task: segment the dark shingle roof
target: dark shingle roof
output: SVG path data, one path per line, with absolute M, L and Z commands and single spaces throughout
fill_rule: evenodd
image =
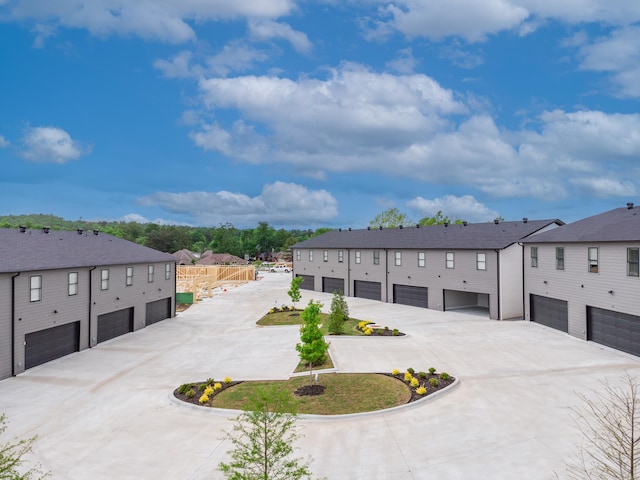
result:
M 537 234 L 527 239 L 526 243 L 556 243 L 601 242 L 619 242 L 640 241 L 640 207 L 629 208 L 618 208 L 571 223 L 550 231 Z
M 497 224 L 493 223 L 462 224 L 438 225 L 417 228 L 416 226 L 400 228 L 381 229 L 334 230 L 296 244 L 292 248 L 347 248 L 448 249 L 502 249 L 552 224 L 562 225 L 561 220 L 510 221 Z
M 96 235 L 91 231 L 80 234 L 74 231 L 51 231 L 47 234 L 40 230 L 27 230 L 24 234 L 18 229 L 0 229 L 0 273 L 87 267 L 107 265 L 115 265 L 162 262 L 175 262 L 175 258 L 170 254 L 161 252 L 117 237 L 102 233 Z

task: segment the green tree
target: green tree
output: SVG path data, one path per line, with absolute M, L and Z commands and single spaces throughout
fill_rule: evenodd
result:
M 432 217 L 425 217 L 421 219 L 418 223 L 422 226 L 440 225 L 445 223 L 452 224 L 461 224 L 462 220 L 458 218 L 452 219 L 447 216 L 443 215 L 441 209 Z
M 12 443 L 8 442 L 0 445 L 0 479 L 13 480 L 28 480 L 45 478 L 49 475 L 41 471 L 39 466 L 35 466 L 25 471 L 24 466 L 24 456 L 31 452 L 37 437 L 35 436 L 25 440 L 18 440 Z M 5 413 L 0 416 L 0 436 L 4 433 L 7 427 Z
M 344 323 L 349 317 L 348 308 L 344 296 L 341 291 L 334 291 L 331 304 L 329 319 L 327 327 L 330 334 L 337 335 L 342 334 L 344 330 Z
M 299 436 L 295 428 L 296 406 L 289 392 L 279 389 L 274 385 L 257 389 L 254 395 L 249 398 L 244 412 L 236 418 L 232 433 L 226 432 L 226 439 L 230 440 L 234 448 L 229 453 L 232 460 L 228 463 L 221 462 L 218 466 L 228 480 L 282 480 L 312 478 L 308 463 L 299 458 L 291 458 L 294 451 L 293 443 Z
M 391 208 L 379 214 L 370 222 L 370 226 L 378 228 L 378 227 L 391 228 L 399 227 L 401 225 L 409 225 L 414 223 L 405 213 L 401 213 L 397 208 Z
M 301 300 L 300 284 L 304 281 L 303 277 L 297 276 L 292 278 L 289 291 L 287 293 L 291 299 L 293 304 L 294 309 L 295 311 L 296 303 Z
M 310 385 L 312 380 L 312 372 L 313 366 L 322 364 L 326 359 L 326 355 L 329 345 L 325 342 L 324 337 L 319 327 L 321 303 L 311 300 L 301 315 L 304 323 L 300 326 L 300 335 L 301 343 L 296 344 L 296 348 L 302 361 L 306 362 L 309 368 L 310 378 Z

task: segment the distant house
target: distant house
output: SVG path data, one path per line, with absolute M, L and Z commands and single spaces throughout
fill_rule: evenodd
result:
M 174 256 L 96 231 L 71 231 L 32 230 L 22 227 L 18 229 L 0 229 L 0 345 L 0 379 L 19 374 L 27 369 L 78 351 L 86 349 L 113 338 L 145 327 L 162 320 L 175 316 L 176 262 Z
M 640 208 L 628 203 L 626 208 L 619 208 L 586 218 L 547 232 L 531 236 L 523 240 L 525 247 L 525 282 L 526 318 L 557 329 L 583 339 L 591 341 L 640 356 Z
M 245 265 L 249 263 L 247 261 L 237 256 L 226 253 L 211 253 L 199 259 L 196 263 L 198 265 Z
M 293 245 L 293 263 L 294 275 L 304 278 L 300 288 L 326 292 L 341 291 L 346 295 L 440 310 L 470 307 L 485 310 L 491 319 L 524 318 L 523 253 L 522 240 L 535 233 L 555 228 L 564 223 L 559 220 L 520 221 L 470 224 L 447 224 L 424 227 L 416 226 L 382 229 L 334 230 Z
M 195 264 L 199 257 L 194 253 L 187 249 L 182 249 L 172 254 L 176 259 L 177 265 L 190 265 Z

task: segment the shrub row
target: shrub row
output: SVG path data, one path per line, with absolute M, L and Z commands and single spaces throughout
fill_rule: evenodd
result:
M 205 382 L 199 383 L 186 383 L 179 386 L 177 390 L 177 393 L 184 395 L 189 399 L 196 397 L 197 393 L 200 392 L 199 402 L 202 406 L 206 404 L 210 406 L 213 397 L 225 387 L 230 385 L 233 380 L 229 377 L 225 377 L 222 382 L 217 382 L 212 378 L 207 379 Z
M 425 372 L 421 371 L 416 374 L 415 370 L 411 368 L 406 369 L 404 373 L 397 369 L 393 369 L 391 373 L 394 377 L 400 378 L 419 395 L 425 395 L 430 387 L 434 389 L 438 387 L 440 383 L 440 380 L 445 381 L 449 380 L 451 377 L 446 371 L 436 375 L 436 369 L 432 367 L 428 370 L 431 377 Z

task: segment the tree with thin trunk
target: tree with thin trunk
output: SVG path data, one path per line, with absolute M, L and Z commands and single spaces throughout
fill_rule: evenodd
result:
M 291 282 L 289 291 L 287 292 L 292 301 L 294 309 L 294 311 L 296 307 L 296 303 L 301 300 L 300 284 L 301 284 L 305 278 L 298 276 L 293 277 Z
M 47 477 L 49 473 L 43 473 L 38 465 L 28 469 L 24 468 L 25 462 L 25 456 L 32 452 L 33 446 L 37 437 L 31 437 L 31 438 L 0 444 L 0 479 L 13 480 L 29 480 L 42 479 Z M 6 431 L 7 427 L 6 414 L 0 414 L 0 436 Z
M 300 326 L 300 336 L 301 342 L 295 346 L 301 360 L 306 362 L 309 368 L 310 378 L 310 385 L 312 382 L 312 372 L 313 366 L 322 364 L 326 359 L 326 353 L 330 344 L 325 342 L 323 334 L 319 327 L 321 303 L 311 300 L 301 315 L 304 323 Z
M 296 405 L 290 393 L 280 389 L 275 385 L 260 388 L 250 397 L 243 413 L 236 418 L 232 432 L 226 432 L 225 438 L 230 440 L 234 448 L 229 453 L 232 461 L 228 463 L 221 462 L 217 467 L 229 480 L 291 480 L 311 478 L 309 461 L 305 462 L 300 458 L 292 458 L 294 441 L 300 437 L 295 428 L 296 414 Z
M 640 478 L 640 393 L 638 382 L 627 373 L 621 378 L 622 386 L 612 386 L 607 381 L 601 382 L 603 388 L 595 393 L 594 399 L 579 393 L 584 407 L 574 409 L 574 418 L 578 429 L 584 437 L 575 462 L 567 465 L 567 473 L 571 479 L 603 480 L 607 479 L 631 480 Z
M 346 304 L 344 297 L 341 291 L 337 290 L 333 292 L 333 294 L 329 318 L 327 326 L 328 332 L 333 335 L 341 335 L 344 331 L 344 323 L 347 318 L 348 320 L 348 310 L 345 316 L 344 309 Z

